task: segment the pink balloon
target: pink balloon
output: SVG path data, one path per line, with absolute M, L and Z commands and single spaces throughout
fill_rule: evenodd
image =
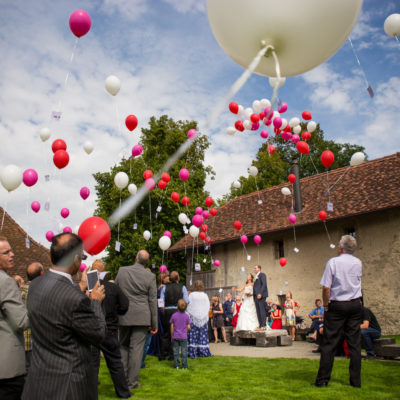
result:
M 186 168 L 182 168 L 179 173 L 179 175 L 180 179 L 184 181 L 188 180 L 189 176 L 190 175 L 188 170 Z
M 259 122 L 255 123 L 252 123 L 252 127 L 251 130 L 253 131 L 258 130 L 260 126 Z
M 33 169 L 28 169 L 24 171 L 23 176 L 23 181 L 26 186 L 30 187 L 34 185 L 35 185 L 38 180 L 38 176 L 37 172 Z
M 202 207 L 198 206 L 195 211 L 196 214 L 198 215 L 202 215 L 203 211 Z
M 33 201 L 31 204 L 31 209 L 36 213 L 40 210 L 40 206 L 41 207 L 39 202 L 37 201 Z
M 220 261 L 217 259 L 215 259 L 213 263 L 216 267 L 219 267 L 220 265 Z
M 253 239 L 254 241 L 257 245 L 261 243 L 261 236 L 257 235 L 255 235 Z
M 291 139 L 292 143 L 296 144 L 300 139 L 299 135 L 295 134 L 293 134 Z
M 161 265 L 159 269 L 160 271 L 160 273 L 166 273 L 167 269 L 168 268 L 164 265 Z
M 202 212 L 202 215 L 204 219 L 208 219 L 210 215 L 209 211 L 205 210 Z
M 278 112 L 281 113 L 283 113 L 287 111 L 288 107 L 287 103 L 283 102 L 282 102 L 280 107 L 278 108 Z
M 149 178 L 145 180 L 145 184 L 146 188 L 150 191 L 154 189 L 155 185 L 155 182 L 153 178 Z
M 55 234 L 51 231 L 48 231 L 46 234 L 46 238 L 50 243 L 52 239 L 52 238 L 54 235 Z
M 290 222 L 294 224 L 294 222 L 295 224 L 297 219 L 296 215 L 292 214 L 290 214 L 288 218 Z
M 263 130 L 260 132 L 260 136 L 265 139 L 268 138 L 269 134 L 267 130 Z
M 269 126 L 272 124 L 272 120 L 270 119 L 264 118 L 263 121 L 264 125 Z
M 188 139 L 192 139 L 194 140 L 196 138 L 197 134 L 196 130 L 194 129 L 190 129 L 187 134 Z
M 68 208 L 63 208 L 60 213 L 63 218 L 67 218 L 69 216 L 69 212 L 70 213 Z
M 201 215 L 197 214 L 193 216 L 192 221 L 193 225 L 197 226 L 195 227 L 200 227 L 203 223 L 203 217 Z
M 273 120 L 273 124 L 275 128 L 279 129 L 282 125 L 282 119 L 279 117 L 275 117 Z
M 248 237 L 246 235 L 242 235 L 240 238 L 241 242 L 244 244 L 246 244 L 248 240 Z
M 91 18 L 89 14 L 84 10 L 79 9 L 73 12 L 70 16 L 69 21 L 69 25 L 71 30 L 73 34 L 79 38 L 83 36 L 89 32 L 91 25 Z
M 290 132 L 282 131 L 281 134 L 282 139 L 286 140 L 287 141 L 291 139 L 292 138 L 292 134 Z
M 143 148 L 142 146 L 138 144 L 138 145 L 133 146 L 132 151 L 132 156 L 134 157 L 138 156 L 143 152 Z
M 166 230 L 163 234 L 163 236 L 169 236 L 167 237 L 172 238 L 171 232 L 167 230 L 167 232 Z
M 266 117 L 269 121 L 270 120 L 273 114 L 271 110 L 270 106 L 269 106 L 264 109 L 264 113 L 265 119 Z M 271 112 L 271 115 L 268 114 Z
M 80 267 L 80 271 L 83 272 L 87 267 L 88 266 L 84 263 L 81 263 Z
M 90 190 L 86 187 L 82 187 L 80 190 L 80 196 L 83 197 L 81 198 L 85 200 L 89 197 L 90 193 Z
M 66 233 L 72 233 L 72 229 L 68 226 L 67 226 L 63 228 L 63 232 Z

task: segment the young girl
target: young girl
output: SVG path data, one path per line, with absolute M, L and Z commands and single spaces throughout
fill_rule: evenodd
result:
M 171 335 L 173 342 L 174 368 L 179 369 L 181 366 L 179 361 L 179 357 L 180 349 L 182 349 L 182 368 L 187 370 L 188 342 L 187 340 L 188 332 L 190 329 L 190 320 L 189 315 L 185 313 L 187 307 L 187 303 L 182 299 L 180 299 L 177 304 L 178 312 L 176 312 L 172 315 L 170 320 L 171 328 Z
M 212 325 L 214 333 L 215 341 L 215 343 L 218 343 L 218 328 L 221 328 L 222 333 L 224 341 L 225 342 L 227 343 L 226 334 L 224 326 L 223 309 L 218 296 L 214 296 L 211 300 L 211 307 L 213 315 Z
M 233 329 L 233 336 L 235 335 L 238 318 L 238 317 L 242 303 L 241 301 L 241 297 L 240 296 L 236 296 L 236 301 L 234 305 L 233 306 L 233 315 L 232 324 L 231 322 Z
M 286 320 L 286 326 L 288 327 L 289 331 L 289 335 L 291 335 L 293 342 L 295 339 L 296 312 L 298 311 L 299 307 L 298 303 L 293 300 L 292 298 L 292 294 L 293 293 L 289 292 L 286 295 L 286 300 L 284 304 Z
M 276 304 L 274 304 L 272 305 L 273 311 L 271 312 L 272 324 L 271 328 L 274 329 L 282 329 L 282 317 L 281 310 L 278 309 Z

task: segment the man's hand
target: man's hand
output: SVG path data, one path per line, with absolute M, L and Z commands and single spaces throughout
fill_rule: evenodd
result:
M 229 318 L 226 318 L 226 321 L 229 321 Z
M 82 272 L 81 279 L 80 283 L 79 281 L 80 290 L 83 292 L 85 292 L 87 288 L 87 274 L 88 268 L 84 268 L 86 269 Z
M 151 328 L 150 331 L 151 335 L 155 335 L 158 331 L 158 329 L 155 329 Z
M 100 302 L 101 302 L 104 300 L 105 296 L 104 286 L 98 286 L 101 285 L 97 281 L 92 291 L 89 296 L 91 299 L 92 300 L 96 300 Z
M 262 297 L 261 293 L 260 295 L 259 293 L 257 296 L 257 299 L 261 299 Z

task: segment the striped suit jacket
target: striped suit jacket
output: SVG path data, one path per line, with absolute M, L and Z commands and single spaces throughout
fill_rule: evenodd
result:
M 33 340 L 33 348 L 31 365 L 28 372 L 22 399 L 37 400 L 41 399 L 56 400 L 78 400 L 97 399 L 97 378 L 94 371 L 90 350 L 91 344 L 96 345 L 100 344 L 105 336 L 105 322 L 100 303 L 96 301 L 92 301 L 65 277 L 52 272 L 48 273 L 35 279 L 30 285 L 27 301 L 27 305 Z

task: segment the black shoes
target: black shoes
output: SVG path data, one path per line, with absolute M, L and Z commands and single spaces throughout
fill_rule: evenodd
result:
M 319 347 L 318 349 L 312 350 L 312 353 L 321 353 L 321 351 Z
M 326 387 L 328 386 L 328 382 L 318 382 L 316 381 L 311 383 L 312 386 L 321 387 Z

